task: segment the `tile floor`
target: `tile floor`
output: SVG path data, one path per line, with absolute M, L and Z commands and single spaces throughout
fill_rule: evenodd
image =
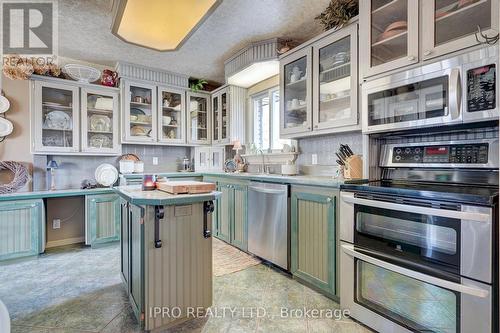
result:
M 12 319 L 12 333 L 118 332 L 123 333 L 141 332 L 133 315 L 120 279 L 119 247 L 115 245 L 98 249 L 82 248 L 64 248 L 50 251 L 36 259 L 29 259 L 0 265 L 0 299 L 8 306 Z M 338 304 L 265 265 L 260 264 L 241 271 L 214 278 L 214 313 L 218 312 L 219 317 L 193 319 L 163 332 L 310 332 L 367 333 L 372 331 L 347 318 L 336 320 L 325 318 L 281 318 L 280 313 L 281 309 L 339 309 Z M 223 309 L 235 309 L 235 315 L 221 316 Z M 261 315 L 265 312 L 266 316 L 251 316 L 249 311 L 258 309 Z

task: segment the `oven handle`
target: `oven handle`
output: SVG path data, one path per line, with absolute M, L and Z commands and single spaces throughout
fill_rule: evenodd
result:
M 379 208 L 402 211 L 413 213 L 458 219 L 463 220 L 482 222 L 486 223 L 490 222 L 490 215 L 485 213 L 460 211 L 444 210 L 433 208 L 406 205 L 393 203 L 382 201 L 378 201 L 360 198 L 355 198 L 354 196 L 342 195 L 342 200 L 349 203 Z
M 453 68 L 450 73 L 449 86 L 449 106 L 451 118 L 454 120 L 459 118 L 460 114 L 461 102 L 461 89 L 460 72 L 459 68 Z
M 359 252 L 355 250 L 353 244 L 342 244 L 341 247 L 343 252 L 350 256 L 364 261 L 374 265 L 399 274 L 431 284 L 457 292 L 483 298 L 487 297 L 489 295 L 489 291 L 479 288 L 465 285 L 441 279 L 411 270 L 380 260 Z

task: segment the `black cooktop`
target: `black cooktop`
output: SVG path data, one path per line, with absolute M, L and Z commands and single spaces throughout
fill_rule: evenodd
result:
M 428 199 L 435 200 L 466 204 L 473 204 L 487 206 L 493 206 L 498 202 L 499 186 L 482 186 L 474 185 L 433 183 L 392 181 L 372 181 L 366 184 L 345 184 L 341 186 L 341 190 L 352 192 L 374 193 L 399 196 L 410 198 Z

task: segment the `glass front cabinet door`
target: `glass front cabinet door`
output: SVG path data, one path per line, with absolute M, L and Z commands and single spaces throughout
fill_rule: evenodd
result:
M 158 87 L 158 110 L 162 110 L 159 113 L 158 123 L 159 125 L 158 129 L 159 141 L 167 143 L 185 143 L 186 139 L 185 126 L 185 112 L 186 108 L 185 97 L 185 91 L 162 87 Z
M 419 1 L 415 0 L 367 0 L 362 2 L 360 9 L 360 62 L 362 65 L 364 77 L 377 74 L 412 64 L 418 62 L 418 25 Z M 428 1 L 432 3 L 432 0 L 425 0 L 424 3 Z
M 358 121 L 357 102 L 357 25 L 353 24 L 321 40 L 313 45 L 313 126 L 315 131 L 331 128 L 335 128 L 353 125 L 357 125 Z
M 81 143 L 83 152 L 98 153 L 120 153 L 119 138 L 119 111 L 118 92 L 97 88 L 81 88 L 81 104 L 82 141 Z
M 308 132 L 312 129 L 312 105 L 311 101 L 312 87 L 312 47 L 306 47 L 280 60 L 280 108 L 281 112 L 280 123 L 281 130 L 280 135 L 292 135 L 297 133 Z
M 155 142 L 157 137 L 156 92 L 156 86 L 129 81 L 125 81 L 122 99 L 124 108 L 124 138 L 125 142 Z
M 230 143 L 229 132 L 229 123 L 228 100 L 228 92 L 227 88 L 217 92 L 212 96 L 212 144 L 226 144 Z
M 422 56 L 424 60 L 452 52 L 478 44 L 475 35 L 479 27 L 483 33 L 490 37 L 495 36 L 498 32 L 498 26 L 499 0 L 464 0 L 460 1 L 452 0 L 426 0 L 422 2 Z
M 198 144 L 210 144 L 210 138 L 209 136 L 211 124 L 210 109 L 210 95 L 199 93 L 188 92 L 188 113 L 187 117 L 188 125 L 188 138 L 189 143 Z
M 79 152 L 79 87 L 67 85 L 38 81 L 33 82 L 34 88 L 33 105 L 34 109 L 32 126 L 33 125 L 32 147 L 34 152 L 49 152 L 72 153 Z

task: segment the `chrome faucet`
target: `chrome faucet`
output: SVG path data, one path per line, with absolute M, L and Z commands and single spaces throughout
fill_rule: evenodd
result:
M 265 164 L 264 153 L 262 149 L 259 149 L 259 153 L 261 154 L 262 158 L 261 170 L 260 173 L 266 173 L 266 168 Z

